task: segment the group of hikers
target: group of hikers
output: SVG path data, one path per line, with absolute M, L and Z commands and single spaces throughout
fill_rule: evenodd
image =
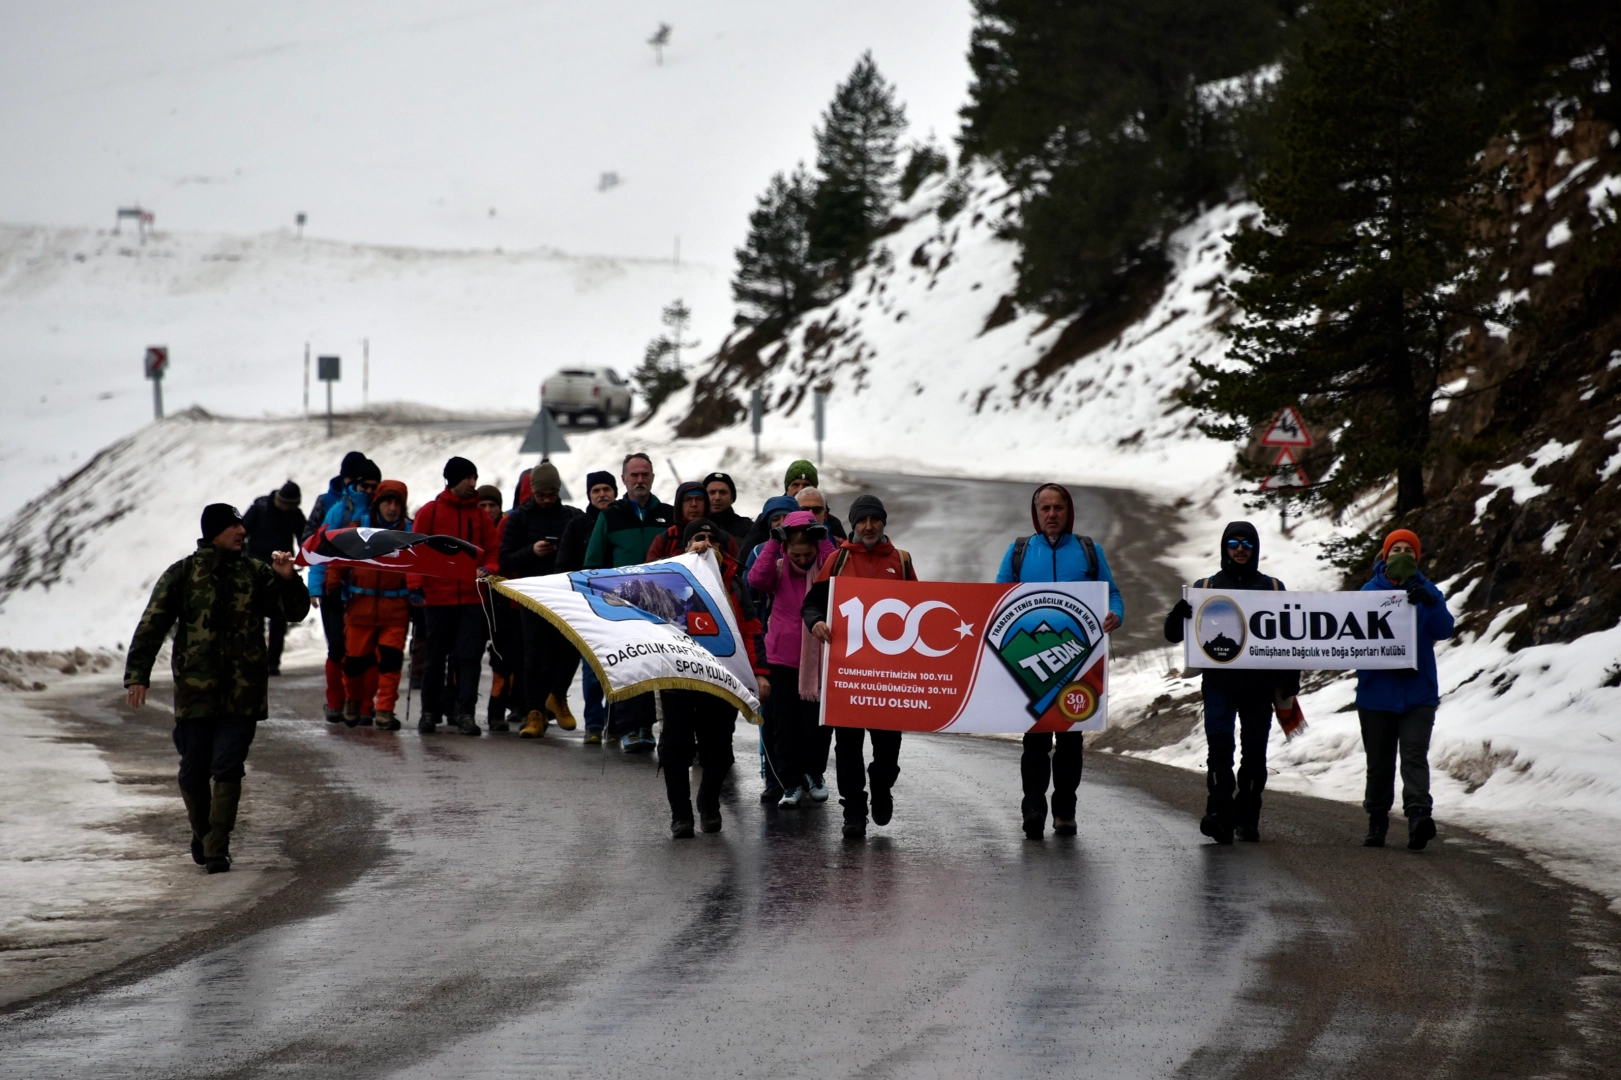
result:
M 902 740 L 900 731 L 822 726 L 816 679 L 819 652 L 830 640 L 828 585 L 833 576 L 919 580 L 912 557 L 889 540 L 889 511 L 873 493 L 854 497 L 845 524 L 831 512 L 809 460 L 790 464 L 782 488 L 752 519 L 736 511 L 737 485 L 722 471 L 678 485 L 668 505 L 653 495 L 654 464 L 644 452 L 625 456 L 618 478 L 606 470 L 588 474 L 584 510 L 563 503 L 561 476 L 548 460 L 523 473 L 509 502 L 462 456 L 445 462 L 443 490 L 410 514 L 408 489 L 356 450 L 305 514 L 293 482 L 257 499 L 245 516 L 222 502 L 204 509 L 197 550 L 161 575 L 130 646 L 124 682 L 131 707 L 143 704 L 160 646 L 174 630 L 175 742 L 181 758 L 179 783 L 192 825 L 192 856 L 211 873 L 230 868 L 229 841 L 255 724 L 268 715 L 268 676 L 278 674 L 286 629 L 317 609 L 327 645 L 325 718 L 330 724 L 397 731 L 402 677 L 422 694 L 416 731 L 427 736 L 445 725 L 466 736 L 482 735 L 476 712 L 486 646 L 492 671 L 484 726 L 530 738 L 579 726 L 567 700 L 576 670 L 581 674 L 586 745 L 615 742 L 627 754 L 659 750 L 675 838 L 721 830 L 720 787 L 734 767 L 735 708 L 716 695 L 667 689 L 607 705 L 601 684 L 563 633 L 540 615 L 490 588 L 485 577 L 517 578 L 642 564 L 685 553 L 713 552 L 759 687 L 761 801 L 787 811 L 828 800 L 827 765 L 833 755 L 846 840 L 892 820 Z M 1415 671 L 1358 671 L 1357 701 L 1367 758 L 1367 846 L 1385 845 L 1399 757 L 1410 848 L 1421 849 L 1435 836 L 1426 754 L 1439 696 L 1433 646 L 1454 632 L 1442 594 L 1418 570 L 1423 547 L 1415 533 L 1399 528 L 1387 537 L 1366 589 L 1402 589 L 1418 610 L 1418 662 Z M 1221 844 L 1257 840 L 1272 719 L 1295 711 L 1299 671 L 1209 670 L 1202 677 L 1208 796 L 1200 832 Z M 1031 497 L 1031 530 L 1010 542 L 994 579 L 999 582 L 1102 581 L 1110 599 L 1102 630 L 1113 632 L 1126 614 L 1102 545 L 1075 531 L 1074 500 L 1061 484 L 1045 483 Z M 352 527 L 458 537 L 481 552 L 476 581 L 431 577 L 361 565 L 316 564 L 301 582 L 292 553 L 328 531 Z M 1046 833 L 1075 836 L 1084 736 L 1066 731 L 1026 733 L 1021 762 L 1023 829 L 1032 840 Z M 1283 583 L 1260 572 L 1260 536 L 1249 522 L 1233 522 L 1218 541 L 1219 571 L 1194 585 L 1225 590 L 1282 590 Z M 1165 617 L 1165 639 L 1180 643 L 1193 609 L 1182 599 Z M 701 769 L 695 811 L 689 771 L 695 757 Z

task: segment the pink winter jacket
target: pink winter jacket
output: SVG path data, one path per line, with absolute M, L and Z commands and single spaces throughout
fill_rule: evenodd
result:
M 822 540 L 816 564 L 802 572 L 785 555 L 780 542 L 773 538 L 762 546 L 748 575 L 749 585 L 758 592 L 771 596 L 771 611 L 765 639 L 767 663 L 798 669 L 801 661 L 801 637 L 806 633 L 800 613 L 806 591 L 820 564 L 837 550 L 831 540 Z

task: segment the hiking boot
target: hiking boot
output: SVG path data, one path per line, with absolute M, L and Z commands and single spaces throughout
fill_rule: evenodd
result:
M 478 736 L 482 734 L 482 730 L 477 723 L 473 714 L 470 712 L 459 715 L 456 719 L 456 725 L 460 734 L 468 736 Z
M 1033 840 L 1042 840 L 1045 834 L 1046 813 L 1026 813 L 1023 818 L 1023 829 L 1027 838 Z M 876 814 L 877 801 L 875 797 L 874 808 Z
M 1363 847 L 1380 848 L 1384 847 L 1389 826 L 1389 819 L 1388 814 L 1370 814 L 1367 834 L 1363 842 Z
M 487 729 L 491 732 L 506 732 L 511 730 L 506 718 L 504 705 L 498 711 L 494 711 L 487 716 Z
M 204 854 L 203 842 L 200 837 L 193 835 L 190 844 L 190 850 L 191 856 L 195 864 L 202 866 L 206 865 L 206 858 Z
M 350 728 L 356 727 L 359 721 L 360 705 L 359 700 L 345 700 L 342 710 L 341 717 L 343 723 Z
M 695 834 L 694 820 L 690 818 L 673 818 L 670 825 L 670 831 L 673 839 L 693 838 Z
M 640 744 L 643 752 L 650 752 L 656 748 L 657 742 L 652 732 L 651 728 L 643 728 L 638 734 Z
M 324 707 L 324 718 L 327 723 L 332 724 L 339 724 L 344 722 L 342 711 L 333 709 L 329 707 Z
M 365 727 L 373 727 L 375 718 L 373 713 L 362 713 L 358 719 L 358 726 Z
M 891 821 L 893 810 L 893 800 L 891 788 L 874 788 L 871 794 L 871 814 L 873 823 L 880 826 L 885 826 Z
M 802 784 L 784 792 L 777 804 L 780 809 L 798 809 L 802 801 L 808 797 L 806 789 Z
M 1077 823 L 1074 817 L 1067 818 L 1059 817 L 1055 815 L 1053 819 L 1053 831 L 1055 835 L 1072 837 L 1077 834 Z
M 845 840 L 864 840 L 866 835 L 866 819 L 856 820 L 847 818 L 842 825 L 842 835 Z
M 700 812 L 699 819 L 701 830 L 705 833 L 716 833 L 722 830 L 722 819 L 718 810 Z
M 636 753 L 641 751 L 637 732 L 627 732 L 619 738 L 619 747 L 623 753 Z
M 1258 826 L 1249 824 L 1242 824 L 1235 827 L 1234 832 L 1234 837 L 1237 841 L 1255 843 L 1260 841 Z
M 577 722 L 568 705 L 566 698 L 560 695 L 553 694 L 548 696 L 545 704 L 547 709 L 556 719 L 558 725 L 561 730 L 569 731 L 576 730 Z
M 829 797 L 829 790 L 825 782 L 824 775 L 808 776 L 808 794 L 812 801 L 818 803 L 825 803 Z
M 1423 850 L 1431 839 L 1435 838 L 1437 831 L 1432 817 L 1427 814 L 1420 814 L 1409 817 L 1409 836 L 1407 846 L 1410 850 Z
M 206 872 L 210 875 L 221 872 L 228 872 L 231 868 L 230 856 L 222 855 L 206 859 L 204 864 Z
M 374 717 L 376 729 L 386 731 L 397 731 L 401 729 L 401 723 L 392 710 L 378 710 Z
M 430 734 L 435 732 L 441 716 L 437 713 L 424 711 L 418 722 L 417 729 L 420 734 Z
M 524 723 L 519 732 L 519 737 L 526 739 L 539 738 L 544 736 L 547 726 L 547 720 L 545 714 L 539 710 L 530 710 Z
M 761 793 L 759 797 L 761 803 L 766 804 L 777 802 L 784 796 L 784 789 L 780 786 L 772 783 L 768 783 Z
M 1229 845 L 1233 843 L 1233 830 L 1230 824 L 1217 815 L 1213 814 L 1207 814 L 1201 819 L 1200 830 L 1202 834 L 1213 839 L 1217 843 L 1223 845 Z
M 599 746 L 603 744 L 603 735 L 601 729 L 588 729 L 584 739 L 584 744 L 590 746 Z

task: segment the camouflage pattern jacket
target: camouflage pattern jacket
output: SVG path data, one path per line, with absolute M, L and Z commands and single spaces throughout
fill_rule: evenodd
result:
M 268 714 L 268 661 L 263 619 L 278 615 L 293 624 L 302 621 L 310 609 L 308 593 L 298 575 L 284 580 L 264 561 L 216 548 L 210 540 L 199 540 L 197 551 L 172 565 L 160 576 L 133 638 L 127 658 L 124 686 L 147 685 L 158 653 L 171 628 L 176 630 L 171 662 L 175 687 L 175 712 L 178 719 L 225 717 L 264 719 Z

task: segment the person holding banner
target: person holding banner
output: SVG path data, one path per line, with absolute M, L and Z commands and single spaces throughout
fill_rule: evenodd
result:
M 1300 678 L 1299 670 L 1205 670 L 1202 676 L 1205 730 L 1208 742 L 1206 811 L 1200 822 L 1201 833 L 1221 844 L 1231 844 L 1235 838 L 1253 843 L 1259 840 L 1258 823 L 1267 776 L 1266 755 L 1274 707 L 1285 713 L 1293 709 Z M 1246 520 L 1227 524 L 1220 542 L 1220 572 L 1195 583 L 1195 588 L 1284 591 L 1284 583 L 1259 571 L 1260 546 L 1257 529 Z M 1193 608 L 1184 597 L 1169 611 L 1163 631 L 1168 642 L 1183 642 L 1186 622 L 1194 616 Z M 1236 779 L 1233 771 L 1235 718 L 1239 727 L 1242 756 Z
M 797 809 L 806 798 L 819 803 L 828 799 L 825 775 L 833 731 L 817 724 L 816 681 L 803 678 L 805 647 L 821 648 L 807 632 L 800 615 L 806 590 L 835 549 L 824 527 L 810 511 L 800 510 L 789 514 L 760 551 L 748 573 L 750 589 L 769 598 L 770 612 L 765 641 L 766 657 L 775 694 L 766 715 L 762 739 L 782 791 L 777 805 L 782 809 Z
M 855 499 L 849 511 L 854 538 L 840 543 L 833 556 L 825 561 L 808 591 L 801 609 L 802 621 L 816 639 L 828 645 L 834 638 L 828 622 L 829 580 L 837 575 L 911 581 L 918 580 L 909 553 L 893 546 L 886 535 L 887 511 L 879 497 L 864 493 Z M 843 837 L 853 840 L 865 838 L 868 806 L 865 780 L 870 779 L 872 820 L 879 826 L 888 825 L 893 813 L 892 788 L 898 777 L 901 731 L 840 727 L 835 734 L 835 761 L 838 787 L 844 811 Z M 872 764 L 863 770 L 864 739 L 869 735 L 872 743 Z
M 1111 633 L 1123 620 L 1123 600 L 1101 547 L 1089 537 L 1074 535 L 1074 503 L 1068 490 L 1057 483 L 1045 483 L 1033 491 L 1030 514 L 1036 533 L 1010 543 L 994 580 L 999 583 L 1061 581 L 1103 581 L 1109 586 L 1109 611 L 1101 628 Z M 1021 762 L 1023 828 L 1028 839 L 1043 838 L 1048 807 L 1047 789 L 1051 777 L 1053 829 L 1058 836 L 1076 835 L 1076 796 L 1082 772 L 1083 731 L 1025 732 Z
M 1408 820 L 1408 849 L 1421 850 L 1436 836 L 1427 755 L 1440 693 L 1433 645 L 1454 635 L 1455 621 L 1439 589 L 1418 571 L 1423 546 L 1415 532 L 1398 528 L 1386 537 L 1372 577 L 1361 590 L 1403 590 L 1417 613 L 1416 670 L 1359 670 L 1356 700 L 1367 762 L 1364 807 L 1370 819 L 1364 846 L 1383 848 L 1389 825 L 1389 812 L 1394 802 L 1394 783 L 1399 750 L 1404 813 Z
M 719 800 L 720 786 L 733 761 L 731 746 L 736 706 L 722 698 L 699 690 L 673 689 L 660 691 L 663 724 L 658 751 L 665 778 L 673 839 L 694 837 L 693 806 L 689 771 L 696 753 L 702 772 L 696 800 L 700 827 L 708 834 L 722 829 Z M 699 518 L 682 528 L 685 553 L 714 555 L 720 568 L 722 580 L 763 703 L 772 694 L 760 623 L 746 589 L 742 585 L 736 560 L 725 553 L 730 536 L 707 518 Z

